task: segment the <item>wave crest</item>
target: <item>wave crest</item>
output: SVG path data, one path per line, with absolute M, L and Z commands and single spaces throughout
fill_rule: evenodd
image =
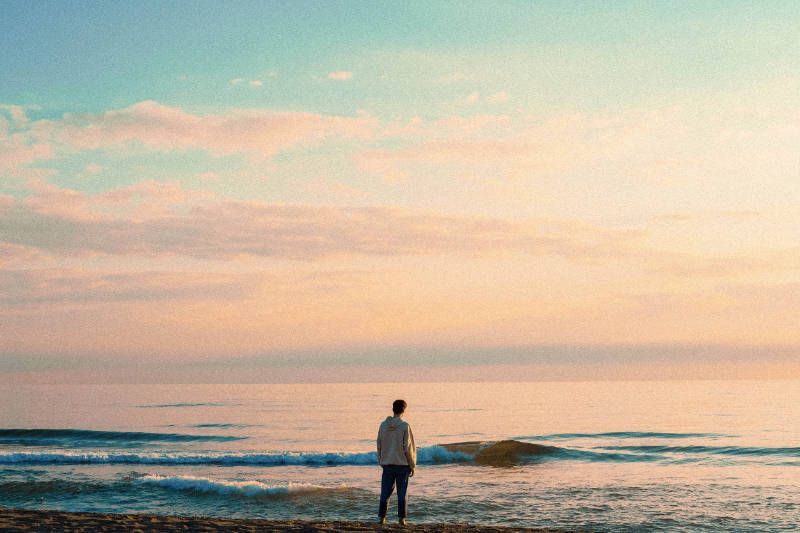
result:
M 349 489 L 346 485 L 332 486 L 324 486 L 290 483 L 284 484 L 269 484 L 255 480 L 245 481 L 236 481 L 216 480 L 204 477 L 188 476 L 173 476 L 147 475 L 135 480 L 140 484 L 153 485 L 172 490 L 221 495 L 233 495 L 247 497 L 270 497 L 317 492 L 341 491 Z
M 375 452 L 350 453 L 344 452 L 329 452 L 317 453 L 295 452 L 256 454 L 209 454 L 161 453 L 52 452 L 0 452 L 0 464 L 129 464 L 172 465 L 193 464 L 197 465 L 250 466 L 322 466 L 373 465 L 377 464 L 377 456 Z M 452 452 L 440 446 L 433 446 L 418 449 L 419 464 L 439 464 L 469 461 L 472 457 L 462 452 Z
M 693 462 L 722 456 L 731 457 L 775 459 L 783 457 L 800 457 L 800 448 L 794 447 L 771 448 L 767 447 L 657 446 L 602 446 L 590 448 L 567 448 L 508 440 L 496 442 L 464 442 L 418 448 L 418 463 L 422 465 L 465 463 L 490 466 L 510 466 L 556 460 L 567 460 L 593 462 Z M 288 452 L 255 454 L 251 453 L 221 453 L 194 454 L 185 452 L 141 453 L 47 451 L 45 452 L 25 452 L 0 452 L 0 464 L 51 464 L 55 465 L 88 464 L 192 465 L 247 466 L 271 467 L 276 466 L 364 466 L 377 464 L 376 452 Z

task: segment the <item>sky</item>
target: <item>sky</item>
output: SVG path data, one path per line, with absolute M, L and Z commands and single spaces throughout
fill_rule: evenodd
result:
M 718 2 L 120 2 L 3 2 L 0 27 L 0 380 L 59 381 L 335 381 L 800 377 L 800 6 L 795 2 L 731 2 Z

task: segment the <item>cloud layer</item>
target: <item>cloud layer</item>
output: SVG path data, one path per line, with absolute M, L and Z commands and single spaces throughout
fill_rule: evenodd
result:
M 144 101 L 125 108 L 112 110 L 101 114 L 68 114 L 59 120 L 40 120 L 35 123 L 31 132 L 33 138 L 50 141 L 61 147 L 77 150 L 94 150 L 102 148 L 142 147 L 163 151 L 202 149 L 216 155 L 243 154 L 258 158 L 269 158 L 282 151 L 296 147 L 312 145 L 328 137 L 357 138 L 368 136 L 374 127 L 374 121 L 367 117 L 340 117 L 301 112 L 278 112 L 256 109 L 240 109 L 224 113 L 200 115 L 191 113 L 153 101 Z
M 276 350 L 405 345 L 492 346 L 558 343 L 698 342 L 800 344 L 791 311 L 796 305 L 800 247 L 796 237 L 797 145 L 800 135 L 794 114 L 775 108 L 753 114 L 747 95 L 717 99 L 713 112 L 698 104 L 591 113 L 569 112 L 544 117 L 513 110 L 518 94 L 481 88 L 470 105 L 460 102 L 457 111 L 439 116 L 379 118 L 363 111 L 349 116 L 249 108 L 196 110 L 147 101 L 105 112 L 36 119 L 35 109 L 0 107 L 0 328 L 1 348 L 14 353 L 168 354 L 189 357 L 201 354 L 269 353 Z M 350 72 L 341 72 L 330 79 L 346 82 Z M 247 78 L 233 83 L 247 89 Z
M 450 254 L 480 256 L 517 252 L 535 255 L 555 255 L 587 260 L 627 255 L 640 238 L 638 232 L 605 230 L 573 222 L 543 220 L 537 223 L 517 223 L 482 217 L 451 216 L 387 207 L 341 207 L 273 204 L 216 198 L 184 191 L 178 184 L 146 183 L 93 196 L 41 184 L 37 193 L 26 198 L 0 197 L 0 238 L 5 245 L 26 247 L 57 255 L 84 255 L 95 254 L 153 256 L 186 256 L 198 258 L 229 259 L 241 256 L 274 257 L 303 260 L 350 255 L 396 256 Z

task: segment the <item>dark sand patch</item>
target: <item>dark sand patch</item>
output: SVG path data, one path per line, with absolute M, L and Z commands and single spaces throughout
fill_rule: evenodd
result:
M 346 521 L 323 521 L 244 519 L 232 519 L 209 517 L 186 517 L 127 514 L 79 513 L 51 511 L 0 509 L 0 531 L 9 532 L 35 531 L 46 532 L 155 532 L 159 531 L 236 532 L 293 532 L 316 533 L 354 532 L 409 531 L 428 533 L 474 533 L 478 532 L 497 533 L 523 532 L 554 533 L 557 530 L 550 530 L 462 524 L 413 524 L 403 527 L 393 524 L 381 527 L 375 523 Z

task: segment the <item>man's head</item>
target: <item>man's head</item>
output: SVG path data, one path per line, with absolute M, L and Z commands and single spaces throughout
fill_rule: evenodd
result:
M 407 406 L 407 404 L 404 400 L 400 399 L 394 401 L 392 405 L 394 415 L 399 415 L 403 414 Z

